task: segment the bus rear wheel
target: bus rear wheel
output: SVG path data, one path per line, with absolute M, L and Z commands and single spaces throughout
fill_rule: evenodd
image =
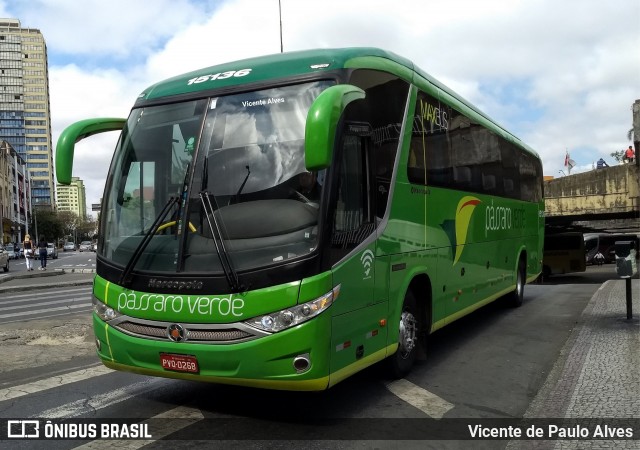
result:
M 419 322 L 417 315 L 417 307 L 415 298 L 411 292 L 407 292 L 404 301 L 399 323 L 398 344 L 398 348 L 396 352 L 387 359 L 387 364 L 389 375 L 394 378 L 401 378 L 407 375 L 410 371 L 414 364 L 418 350 Z
M 522 305 L 523 301 L 524 292 L 524 288 L 526 281 L 526 263 L 524 258 L 520 258 L 518 265 L 516 276 L 516 286 L 514 291 L 509 294 L 509 301 L 510 305 L 514 307 L 518 307 Z

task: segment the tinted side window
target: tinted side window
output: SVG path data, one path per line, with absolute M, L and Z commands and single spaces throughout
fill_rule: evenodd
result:
M 412 183 L 446 187 L 452 186 L 453 181 L 453 162 L 451 158 L 451 148 L 447 133 L 452 115 L 452 109 L 428 95 L 420 92 L 417 99 L 413 124 L 411 144 L 408 165 L 408 178 Z
M 369 124 L 373 132 L 367 143 L 368 148 L 368 157 L 371 161 L 375 195 L 375 212 L 378 217 L 382 217 L 386 209 L 393 171 L 400 140 L 400 135 L 408 96 L 409 84 L 405 81 L 391 74 L 373 70 L 356 70 L 351 74 L 350 83 L 363 89 L 366 94 L 365 99 L 354 103 L 347 108 L 346 121 L 363 122 Z
M 542 169 L 539 160 L 528 154 L 524 153 L 520 155 L 520 172 L 521 194 L 521 198 L 526 201 L 538 202 L 542 200 L 542 185 L 539 180 L 542 178 Z
M 407 166 L 408 178 L 412 183 L 429 185 L 538 202 L 542 197 L 542 172 L 540 161 L 503 136 L 492 131 L 431 96 L 420 91 L 418 95 L 413 123 L 411 149 Z

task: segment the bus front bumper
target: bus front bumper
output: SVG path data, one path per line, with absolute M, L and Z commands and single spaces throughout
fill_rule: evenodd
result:
M 281 332 L 240 343 L 211 344 L 148 339 L 129 335 L 113 328 L 93 313 L 93 322 L 98 356 L 108 368 L 153 376 L 264 388 L 297 391 L 314 391 L 327 389 L 329 384 L 329 357 L 330 316 L 324 314 L 302 324 Z M 197 372 L 193 373 L 180 370 L 168 370 L 162 366 L 161 354 L 175 355 L 179 358 L 197 361 Z M 311 365 L 301 372 L 294 367 L 294 360 L 302 355 L 309 359 Z

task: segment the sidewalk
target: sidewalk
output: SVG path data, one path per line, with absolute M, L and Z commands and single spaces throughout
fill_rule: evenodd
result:
M 525 414 L 525 418 L 548 419 L 640 419 L 640 281 L 635 277 L 632 282 L 632 318 L 627 320 L 626 291 L 626 281 L 621 279 L 608 280 L 596 292 L 589 302 L 572 332 L 552 370 Z M 511 441 L 506 449 L 558 449 L 616 448 L 638 449 L 638 440 L 558 440 L 554 441 Z

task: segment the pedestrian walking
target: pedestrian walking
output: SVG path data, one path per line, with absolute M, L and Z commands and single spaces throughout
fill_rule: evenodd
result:
M 594 257 L 594 259 L 595 263 L 599 266 L 603 265 L 605 261 L 605 258 L 603 254 L 599 251 L 598 251 Z
M 35 245 L 31 238 L 29 234 L 26 234 L 23 243 L 23 249 L 27 271 L 33 271 L 33 261 L 34 257 Z
M 46 270 L 47 256 L 47 243 L 44 237 L 45 236 L 41 236 L 39 241 L 38 243 L 38 247 L 40 262 L 41 268 L 40 266 L 39 270 Z

